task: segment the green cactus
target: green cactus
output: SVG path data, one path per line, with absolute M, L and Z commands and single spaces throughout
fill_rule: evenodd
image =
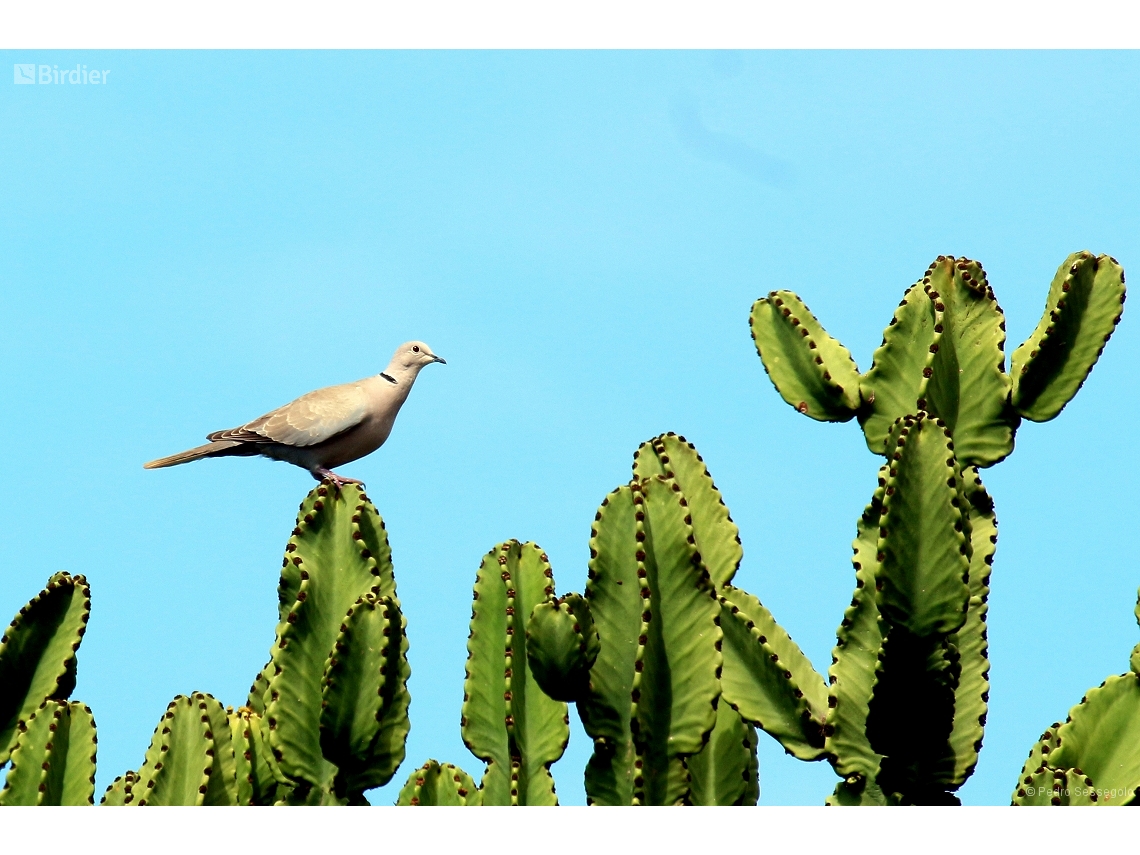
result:
M 93 805 L 97 741 L 95 723 L 90 709 L 81 703 L 46 699 L 26 722 L 21 721 L 4 788 L 0 793 L 0 806 L 25 805 Z
M 527 621 L 534 607 L 553 598 L 553 573 L 546 555 L 536 544 L 511 540 L 498 545 L 486 554 L 476 577 L 461 721 L 462 738 L 470 751 L 487 764 L 480 788 L 482 805 L 552 805 L 558 803 L 549 766 L 561 757 L 569 738 L 567 705 L 542 693 L 531 672 L 527 655 Z
M 528 663 L 532 674 L 541 689 L 553 699 L 565 702 L 575 701 L 589 692 L 589 673 L 600 651 L 600 640 L 587 603 L 579 594 L 571 593 L 557 599 L 550 599 L 535 606 L 531 614 L 526 634 Z
M 760 794 L 758 770 L 756 729 L 729 705 L 722 703 L 718 707 L 716 724 L 704 749 L 686 759 L 686 767 L 690 777 L 690 802 L 695 805 L 720 806 L 756 805 Z
M 996 523 L 991 502 L 974 468 L 959 469 L 946 423 L 923 413 L 898 420 L 888 435 L 892 461 L 880 471 L 878 488 L 860 521 L 854 547 L 856 591 L 839 630 L 830 675 L 825 751 L 842 780 L 829 804 L 957 803 L 953 794 L 972 773 L 981 745 L 988 695 L 988 665 L 985 620 L 989 573 L 996 544 Z
M 477 806 L 482 804 L 483 791 L 476 786 L 471 776 L 460 768 L 451 764 L 441 764 L 434 760 L 429 760 L 424 766 L 413 771 L 399 794 L 396 804 L 400 806 Z
M 238 805 L 237 768 L 229 714 L 213 696 L 195 692 L 190 696 L 176 695 L 157 725 L 143 764 L 137 772 L 128 772 L 109 787 L 102 800 L 102 805 L 153 806 Z
M 1065 723 L 1056 723 L 1047 730 L 1030 752 L 1012 796 L 1013 805 L 1132 805 L 1140 803 L 1140 644 L 1131 652 L 1129 672 L 1107 678 L 1100 686 L 1089 690 L 1079 703 L 1071 709 Z M 1140 601 L 1139 597 L 1135 612 L 1140 624 Z
M 846 349 L 827 334 L 800 299 L 790 291 L 774 291 L 754 304 L 751 316 L 752 335 L 766 370 L 783 399 L 801 412 L 821 421 L 846 421 L 857 415 L 871 451 L 884 455 L 889 430 L 898 418 L 921 410 L 941 418 L 954 436 L 955 451 L 961 466 L 989 467 L 1010 454 L 1021 417 L 1040 422 L 1055 417 L 1072 397 L 1091 370 L 1120 317 L 1124 294 L 1124 272 L 1113 258 L 1083 252 L 1071 255 L 1058 271 L 1051 288 L 1044 315 L 1035 332 L 1013 354 L 1011 376 L 1004 371 L 1005 321 L 980 264 L 969 259 L 939 256 L 918 283 L 909 288 L 887 328 L 870 370 L 861 376 Z
M 356 484 L 338 488 L 326 482 L 314 489 L 301 505 L 296 526 L 287 545 L 279 589 L 280 619 L 270 661 L 255 680 L 242 715 L 250 735 L 243 743 L 253 759 L 244 770 L 254 803 L 274 802 L 306 804 L 361 803 L 364 789 L 387 784 L 404 758 L 409 706 L 406 622 L 400 610 L 385 527 L 371 502 Z
M 19 735 L 20 723 L 27 723 L 46 699 L 65 701 L 74 689 L 76 677 L 76 653 L 85 632 L 90 612 L 90 590 L 84 577 L 59 572 L 50 578 L 45 589 L 22 608 L 0 638 L 0 765 L 7 761 Z
M 1046 421 L 1056 416 L 1076 393 L 1088 375 L 1120 319 L 1125 298 L 1125 279 L 1123 269 L 1115 259 L 1104 255 L 1093 257 L 1088 251 L 1071 254 L 1058 270 L 1049 290 L 1045 311 L 1034 332 L 1014 353 L 1011 360 L 1012 402 L 1022 416 L 1032 421 Z
M 576 702 L 580 718 L 595 747 L 585 773 L 588 802 L 601 805 L 747 802 L 755 788 L 743 779 L 755 773 L 754 739 L 748 726 L 731 710 L 724 714 L 716 737 L 723 643 L 714 584 L 730 580 L 742 555 L 736 528 L 695 449 L 679 437 L 668 435 L 643 445 L 635 457 L 634 481 L 610 493 L 599 509 L 591 533 L 589 571 L 585 597 L 570 596 L 536 609 L 528 625 L 533 669 L 548 690 Z M 695 761 L 695 778 L 685 764 L 707 748 L 709 753 Z M 685 476 L 693 486 L 683 493 L 677 474 Z M 698 532 L 708 532 L 706 540 L 698 540 Z

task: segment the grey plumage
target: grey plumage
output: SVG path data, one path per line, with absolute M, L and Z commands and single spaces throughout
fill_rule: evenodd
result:
M 421 369 L 432 362 L 446 363 L 424 343 L 412 341 L 398 348 L 386 370 L 380 374 L 351 383 L 316 390 L 239 427 L 210 433 L 207 444 L 143 464 L 146 469 L 165 468 L 209 457 L 259 455 L 301 466 L 319 480 L 327 478 L 341 484 L 353 481 L 337 475 L 330 469 L 360 458 L 379 448 L 388 438 L 396 417 Z

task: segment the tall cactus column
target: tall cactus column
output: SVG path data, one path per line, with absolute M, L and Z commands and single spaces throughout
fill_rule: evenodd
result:
M 558 803 L 549 766 L 561 757 L 569 738 L 566 704 L 545 695 L 528 668 L 526 626 L 533 607 L 552 598 L 554 576 L 547 557 L 536 544 L 506 541 L 486 554 L 476 578 L 461 722 L 463 739 L 468 748 L 488 765 L 481 784 L 481 803 L 485 805 L 550 805 Z

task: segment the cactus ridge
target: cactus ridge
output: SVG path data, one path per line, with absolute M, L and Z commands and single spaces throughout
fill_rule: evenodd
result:
M 90 589 L 85 578 L 61 572 L 51 576 L 45 588 L 21 609 L 0 637 L 0 684 L 5 688 L 0 697 L 0 765 L 7 761 L 16 741 L 20 724 L 28 721 L 45 699 L 66 700 L 74 689 L 76 674 L 76 655 L 90 615 Z
M 450 764 L 442 764 L 431 758 L 424 766 L 413 771 L 399 794 L 396 804 L 400 806 L 478 806 L 482 804 L 482 792 L 475 784 L 470 775 L 457 766 Z
M 901 416 L 928 409 L 927 389 L 934 370 L 934 360 L 940 346 L 943 332 L 943 312 L 925 289 L 921 279 L 907 290 L 884 333 L 882 344 L 874 353 L 872 366 L 862 379 L 862 395 L 870 403 L 860 411 L 860 420 L 868 447 L 872 452 L 886 456 L 889 431 Z
M 876 682 L 875 666 L 881 652 L 883 640 L 876 597 L 876 580 L 879 564 L 877 553 L 879 522 L 890 467 L 885 465 L 879 471 L 878 486 L 858 524 L 852 560 L 856 574 L 856 590 L 839 628 L 829 673 L 828 717 L 824 727 L 825 749 L 837 773 L 844 777 L 850 787 L 858 787 L 860 781 L 875 780 L 882 757 L 872 749 L 866 735 L 868 707 Z
M 561 757 L 569 738 L 566 704 L 544 695 L 530 672 L 527 651 L 527 622 L 535 606 L 554 600 L 553 572 L 547 557 L 538 545 L 510 540 L 495 546 L 484 558 L 476 579 L 461 720 L 462 735 L 467 748 L 487 765 L 481 786 L 483 804 L 557 804 L 550 766 Z
M 12 751 L 4 788 L 0 793 L 0 805 L 93 805 L 97 743 L 95 723 L 89 707 L 77 702 L 44 700 L 28 721 L 20 723 L 19 736 Z
M 955 757 L 955 770 L 946 783 L 951 790 L 964 783 L 972 774 L 977 762 L 983 739 L 988 706 L 989 687 L 988 634 L 986 623 L 991 570 L 997 542 L 998 528 L 992 500 L 982 483 L 976 466 L 962 469 L 963 507 L 967 507 L 970 524 L 971 554 L 969 570 L 970 595 L 965 622 L 948 640 L 957 648 L 960 659 L 959 678 L 954 701 L 954 723 L 949 745 Z
M 1126 296 L 1124 272 L 1116 260 L 1106 255 L 1094 257 L 1088 250 L 1071 254 L 1060 266 L 1051 284 L 1043 316 L 1029 338 L 1015 350 L 1011 361 L 1013 405 L 1023 417 L 1036 422 L 1046 421 L 1055 417 L 1082 386 L 1120 320 Z
M 851 420 L 861 405 L 858 369 L 848 350 L 828 334 L 800 298 L 791 291 L 780 290 L 756 301 L 750 315 L 751 334 L 766 371 L 784 400 L 798 411 L 816 420 L 838 422 Z
M 669 431 L 642 444 L 634 453 L 633 474 L 636 481 L 659 475 L 676 480 L 687 502 L 689 523 L 692 527 L 698 549 L 717 589 L 731 581 L 742 561 L 743 549 L 738 529 L 703 459 L 694 445 L 683 437 Z
M 409 727 L 407 712 L 411 700 L 406 685 L 411 672 L 406 657 L 408 646 L 404 631 L 406 620 L 392 599 L 369 593 L 358 599 L 348 612 L 326 663 L 322 680 L 321 745 L 323 756 L 339 768 L 336 791 L 343 796 L 388 783 L 403 759 Z
M 142 766 L 134 776 L 123 776 L 123 804 L 134 806 L 159 805 L 232 805 L 237 803 L 236 767 L 228 717 L 224 709 L 212 696 L 197 692 L 190 696 L 178 695 L 168 706 L 156 729 Z M 107 792 L 103 802 L 109 803 L 117 782 Z
M 759 798 L 759 791 L 756 729 L 726 703 L 718 706 L 716 726 L 710 734 L 708 743 L 703 750 L 685 759 L 685 767 L 689 775 L 690 803 L 695 805 L 724 806 L 755 805 Z

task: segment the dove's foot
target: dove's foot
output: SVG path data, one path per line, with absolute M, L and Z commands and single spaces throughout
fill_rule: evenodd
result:
M 323 468 L 317 468 L 310 471 L 314 478 L 319 481 L 329 481 L 335 485 L 338 489 L 347 484 L 356 484 L 363 487 L 364 483 L 359 480 L 340 476 L 330 470 Z

